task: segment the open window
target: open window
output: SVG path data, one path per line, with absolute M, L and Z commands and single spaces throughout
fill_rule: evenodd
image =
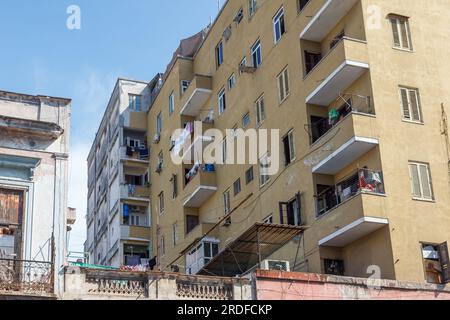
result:
M 22 231 L 24 203 L 24 192 L 18 190 L 0 189 L 0 258 L 3 257 L 10 259 L 21 259 L 22 255 Z
M 428 283 L 439 284 L 445 284 L 450 283 L 450 274 L 449 263 L 450 263 L 448 246 L 447 242 L 439 245 L 427 244 L 422 244 L 422 250 L 424 266 L 426 275 L 426 279 Z
M 281 224 L 296 226 L 300 226 L 302 224 L 301 215 L 301 196 L 299 192 L 294 198 L 288 202 L 279 202 L 280 212 L 280 218 Z

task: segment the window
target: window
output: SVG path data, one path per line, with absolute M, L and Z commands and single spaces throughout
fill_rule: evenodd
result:
M 295 226 L 300 226 L 302 222 L 301 217 L 301 196 L 299 192 L 295 197 L 295 198 L 291 200 L 288 202 L 281 202 L 280 205 L 280 218 L 281 224 L 285 224 Z
M 216 64 L 217 68 L 221 66 L 223 62 L 223 43 L 222 41 L 217 45 L 216 50 Z
M 449 262 L 450 264 L 448 244 L 444 243 L 439 245 L 429 244 L 422 244 L 422 249 L 423 261 L 426 275 L 426 279 L 428 283 L 437 284 L 443 284 L 450 283 L 450 275 Z
M 177 246 L 178 242 L 178 224 L 176 223 L 175 222 L 172 226 L 172 242 L 174 247 Z
M 169 115 L 172 115 L 174 111 L 174 107 L 175 101 L 174 93 L 172 92 L 169 97 Z
M 227 139 L 226 136 L 222 142 L 222 160 L 223 164 L 226 164 L 227 162 L 227 155 L 228 157 L 227 152 L 228 154 L 227 149 Z
M 129 106 L 130 110 L 136 111 L 139 112 L 142 110 L 141 107 L 141 97 L 142 96 L 138 95 L 129 94 Z
M 190 84 L 190 81 L 186 80 L 182 80 L 181 83 L 181 93 L 184 94 L 187 90 Z
M 267 217 L 263 220 L 264 225 L 265 224 L 273 224 L 274 220 L 273 219 L 273 215 L 271 215 Z
M 240 178 L 234 182 L 234 196 L 238 195 L 241 191 L 241 182 Z
M 126 145 L 133 148 L 140 148 L 145 146 L 145 143 L 143 141 L 136 139 L 127 137 L 125 140 L 126 140 Z
M 262 61 L 262 53 L 260 40 L 257 40 L 255 44 L 253 45 L 251 49 L 251 53 L 253 65 L 254 68 L 258 68 L 261 65 Z
M 343 29 L 330 43 L 330 50 L 334 48 L 345 36 L 345 32 Z
M 298 10 L 299 12 L 303 10 L 309 2 L 311 0 L 298 0 Z
M 248 0 L 249 4 L 249 16 L 252 17 L 256 12 L 258 7 L 257 6 L 257 0 Z
M 231 212 L 230 201 L 230 191 L 229 189 L 223 193 L 223 198 L 224 210 L 224 214 L 227 215 Z
M 330 275 L 340 276 L 344 276 L 345 271 L 344 266 L 344 261 L 340 260 L 324 259 L 325 274 Z
M 420 98 L 418 89 L 407 88 L 405 87 L 400 87 L 401 105 L 402 103 L 403 119 L 414 122 L 418 122 L 422 123 L 423 122 L 421 109 Z
M 429 164 L 420 163 L 416 163 L 410 162 L 409 166 L 410 172 L 410 177 L 411 181 L 413 198 L 421 200 L 434 200 L 433 193 L 431 177 L 429 168 Z
M 228 82 L 228 90 L 232 90 L 236 85 L 236 78 L 234 73 L 229 77 Z
M 219 115 L 223 114 L 226 109 L 226 102 L 225 89 L 223 89 L 219 92 L 218 97 L 218 101 Z
M 394 42 L 394 47 L 397 48 L 409 50 L 412 50 L 411 37 L 408 18 L 404 17 L 396 16 L 391 16 L 390 21 L 392 26 Z
M 247 60 L 245 56 L 241 61 L 239 65 L 239 74 L 242 75 L 243 73 L 243 71 L 247 64 Z
M 157 171 L 162 171 L 162 170 L 164 163 L 164 156 L 163 151 L 160 151 L 160 153 L 158 155 L 157 167 Z
M 285 32 L 285 30 L 284 9 L 282 7 L 277 13 L 273 19 L 274 39 L 275 44 L 279 42 Z
M 160 250 L 161 256 L 165 256 L 165 239 L 164 235 L 161 235 L 160 238 Z
M 172 185 L 172 199 L 175 199 L 178 195 L 178 178 L 176 174 L 173 174 L 171 179 Z
M 186 231 L 188 235 L 192 230 L 194 230 L 199 224 L 199 217 L 194 215 L 187 215 L 186 218 Z
M 158 135 L 160 135 L 162 131 L 162 114 L 161 112 L 157 115 L 156 124 L 156 131 Z
M 253 181 L 254 180 L 254 176 L 253 167 L 249 168 L 246 172 L 245 177 L 246 175 L 246 183 L 247 185 Z
M 277 79 L 278 79 L 279 99 L 280 103 L 282 103 L 289 95 L 290 91 L 289 82 L 289 77 L 288 70 L 286 67 L 279 75 Z
M 285 164 L 286 166 L 290 164 L 295 160 L 296 156 L 294 138 L 293 131 L 291 131 L 283 138 L 284 154 L 285 160 Z
M 164 192 L 161 192 L 158 197 L 159 207 L 159 213 L 162 214 L 164 213 L 165 207 L 164 196 Z
M 266 118 L 264 102 L 264 97 L 262 96 L 256 101 L 255 106 L 256 104 L 256 113 L 257 125 L 259 128 Z
M 267 154 L 260 159 L 260 165 L 259 163 L 260 169 L 260 187 L 264 187 L 269 181 L 270 180 L 270 176 L 268 174 L 268 167 L 270 166 L 270 162 Z
M 234 19 L 234 22 L 235 20 L 236 24 L 239 24 L 242 20 L 244 15 L 244 11 L 243 8 L 240 8 Z
M 319 62 L 321 61 L 322 57 L 321 53 L 317 53 L 308 51 L 304 51 L 305 63 L 305 73 L 306 75 L 310 73 Z
M 242 120 L 242 124 L 244 128 L 248 127 L 250 124 L 251 120 L 250 113 L 246 113 L 243 117 Z

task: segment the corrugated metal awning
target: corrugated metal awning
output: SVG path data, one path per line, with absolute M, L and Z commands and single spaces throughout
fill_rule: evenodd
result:
M 263 260 L 269 257 L 288 243 L 297 236 L 298 236 L 307 228 L 303 226 L 295 226 L 257 223 L 241 235 L 228 246 L 206 265 L 203 268 L 198 274 L 203 275 L 214 275 L 228 277 L 232 277 L 244 274 L 259 264 Z

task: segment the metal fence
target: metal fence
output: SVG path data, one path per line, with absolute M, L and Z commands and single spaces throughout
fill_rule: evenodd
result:
M 53 264 L 49 262 L 30 261 L 6 259 L 0 259 L 0 291 L 13 292 L 24 294 L 54 294 L 54 279 Z
M 317 211 L 317 215 L 321 216 L 332 210 L 336 207 L 352 198 L 362 192 L 378 194 L 385 194 L 383 175 L 381 171 L 377 171 L 366 169 L 359 169 L 354 173 L 334 186 L 331 186 L 316 196 Z

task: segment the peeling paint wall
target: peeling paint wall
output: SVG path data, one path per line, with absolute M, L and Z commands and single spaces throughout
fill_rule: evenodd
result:
M 5 117 L 16 118 L 20 121 L 24 120 L 29 121 L 30 127 L 27 134 L 16 134 L 13 127 L 3 129 L 0 138 L 0 157 L 15 157 L 13 159 L 37 159 L 37 166 L 29 171 L 33 172 L 28 180 L 16 175 L 8 167 L 2 168 L 4 173 L 0 175 L 0 185 L 4 188 L 19 188 L 25 192 L 24 216 L 24 249 L 21 257 L 15 257 L 19 259 L 42 261 L 50 262 L 54 259 L 55 265 L 55 293 L 61 293 L 58 271 L 66 263 L 67 245 L 66 241 L 67 223 L 66 218 L 68 190 L 68 174 L 69 140 L 71 109 L 70 100 L 66 99 L 8 93 L 0 91 L 0 115 Z M 56 139 L 38 130 L 34 130 L 32 126 L 40 127 L 39 123 L 43 122 L 59 126 L 63 131 Z M 51 252 L 52 234 L 54 238 L 54 258 Z

